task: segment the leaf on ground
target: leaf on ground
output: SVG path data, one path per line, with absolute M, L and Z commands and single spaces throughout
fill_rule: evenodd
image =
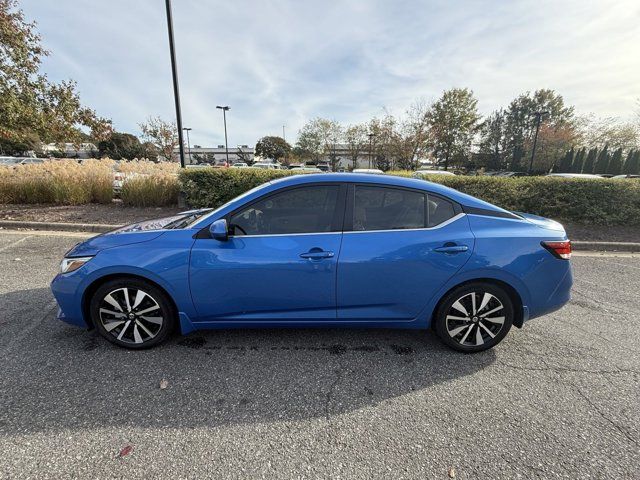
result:
M 163 378 L 160 382 L 159 387 L 161 389 L 165 389 L 167 388 L 169 384 L 168 380 L 164 379 Z
M 121 449 L 118 455 L 119 458 L 121 458 L 128 455 L 133 451 L 134 447 L 131 445 L 127 445 Z
M 448 473 L 449 478 L 455 478 L 456 474 L 456 471 L 454 467 L 450 467 L 452 468 L 449 468 Z

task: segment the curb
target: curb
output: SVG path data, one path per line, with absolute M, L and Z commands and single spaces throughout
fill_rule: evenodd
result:
M 95 224 L 63 223 L 55 222 L 16 221 L 0 220 L 0 228 L 7 229 L 30 229 L 35 230 L 58 231 L 80 232 L 103 233 L 122 227 L 119 225 Z
M 579 251 L 600 251 L 623 252 L 640 252 L 640 243 L 632 242 L 609 242 L 587 241 L 571 241 L 574 250 Z
M 87 232 L 94 233 L 104 233 L 121 227 L 121 225 L 93 224 L 65 223 L 24 221 L 12 221 L 0 220 L 0 229 L 26 229 L 52 231 Z M 640 242 L 610 242 L 588 241 L 572 241 L 573 249 L 577 251 L 601 251 L 624 252 L 640 252 Z

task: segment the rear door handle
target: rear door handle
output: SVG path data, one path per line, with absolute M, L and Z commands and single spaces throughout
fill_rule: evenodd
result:
M 434 250 L 435 252 L 444 253 L 459 253 L 464 252 L 468 250 L 468 246 L 464 245 L 446 245 L 444 246 L 435 248 Z
M 326 258 L 330 258 L 334 256 L 334 252 L 318 250 L 317 251 L 312 249 L 311 251 L 304 253 L 300 254 L 300 257 L 306 259 L 317 260 Z

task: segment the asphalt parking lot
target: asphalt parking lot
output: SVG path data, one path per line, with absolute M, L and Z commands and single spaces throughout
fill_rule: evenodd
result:
M 64 252 L 80 239 L 74 233 L 57 236 L 30 232 L 0 233 L 0 478 L 136 477 L 141 478 L 448 478 L 455 468 L 455 478 L 640 478 L 640 293 L 640 256 L 575 256 L 573 262 L 576 282 L 573 301 L 559 312 L 529 322 L 523 330 L 514 329 L 495 350 L 466 356 L 444 348 L 430 332 L 375 330 L 251 330 L 196 333 L 150 351 L 134 352 L 118 349 L 93 334 L 55 320 L 56 307 L 48 287 Z M 166 389 L 158 388 L 162 378 L 169 382 Z

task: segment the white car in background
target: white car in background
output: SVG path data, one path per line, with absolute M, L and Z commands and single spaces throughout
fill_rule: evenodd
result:
M 316 167 L 300 166 L 296 167 L 294 167 L 290 169 L 291 172 L 302 173 L 322 173 L 324 172 L 320 169 Z
M 421 169 L 416 171 L 412 174 L 413 179 L 414 178 L 424 178 L 427 176 L 432 175 L 455 176 L 456 176 L 454 172 L 442 170 L 437 170 Z
M 381 170 L 377 169 L 355 169 L 351 172 L 354 173 L 374 174 L 380 175 L 385 173 Z
M 599 179 L 603 181 L 604 177 L 594 174 L 567 173 L 551 173 L 544 176 L 549 177 L 568 178 L 589 179 Z
M 233 168 L 249 168 L 249 166 L 247 163 L 241 162 L 236 162 L 230 167 Z
M 275 170 L 279 169 L 279 165 L 272 163 L 260 162 L 256 162 L 258 163 L 254 163 L 251 167 L 248 168 L 255 168 L 262 169 Z

